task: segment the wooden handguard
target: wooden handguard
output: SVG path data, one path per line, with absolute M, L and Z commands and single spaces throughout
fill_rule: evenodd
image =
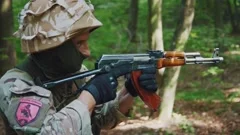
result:
M 185 56 L 184 52 L 171 51 L 167 51 L 164 55 L 165 58 L 175 57 L 184 58 Z
M 162 58 L 158 60 L 157 63 L 157 68 L 160 69 L 164 67 L 179 66 L 180 66 L 185 64 L 185 60 L 184 59 L 174 58 Z
M 139 84 L 138 79 L 140 77 L 141 73 L 141 71 L 133 71 L 131 74 L 131 78 L 133 82 L 132 82 L 139 96 L 142 100 L 148 107 L 154 111 L 157 111 L 159 107 L 161 101 L 159 96 L 155 93 L 152 93 L 145 90 L 141 88 Z
M 185 56 L 184 52 L 168 51 L 164 54 L 164 58 L 160 58 L 157 62 L 157 68 L 160 69 L 164 67 L 179 66 L 184 65 L 185 63 Z

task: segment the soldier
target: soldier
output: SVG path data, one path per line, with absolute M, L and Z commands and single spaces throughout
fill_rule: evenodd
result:
M 65 135 L 80 135 L 99 134 L 101 128 L 112 129 L 120 122 L 125 119 L 125 115 L 131 107 L 133 100 L 137 95 L 130 79 L 127 79 L 123 88 L 116 95 L 116 89 L 118 84 L 117 80 L 118 76 L 113 76 L 111 73 L 95 76 L 90 79 L 87 78 L 66 83 L 47 89 L 39 86 L 40 82 L 54 79 L 86 70 L 82 63 L 84 59 L 91 55 L 87 42 L 91 32 L 102 25 L 93 15 L 93 9 L 91 5 L 83 0 L 32 0 L 25 5 L 19 16 L 19 30 L 14 34 L 21 39 L 21 43 L 22 51 L 29 54 L 24 62 L 14 68 L 9 70 L 0 80 L 0 115 L 3 120 L 0 124 L 2 134 L 39 134 L 48 135 L 52 134 Z M 155 77 L 155 69 L 143 71 L 139 84 L 147 91 L 155 92 L 157 88 Z M 87 82 L 80 94 L 76 95 L 74 91 L 81 86 L 84 82 Z M 127 74 L 123 72 L 121 75 Z

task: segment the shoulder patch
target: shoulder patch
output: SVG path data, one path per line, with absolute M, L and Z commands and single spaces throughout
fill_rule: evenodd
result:
M 38 115 L 39 112 L 42 106 L 42 103 L 40 101 L 33 99 L 21 98 L 15 114 L 16 118 L 16 120 L 20 126 L 24 126 L 34 121 Z

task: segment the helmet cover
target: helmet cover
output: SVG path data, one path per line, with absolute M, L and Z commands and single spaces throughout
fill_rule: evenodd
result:
M 33 53 L 43 51 L 60 45 L 77 34 L 83 33 L 101 27 L 102 23 L 96 19 L 92 12 L 93 9 L 91 5 L 87 4 L 84 0 L 32 0 L 26 4 L 22 10 L 19 15 L 19 27 L 18 31 L 13 34 L 21 39 L 21 43 L 22 51 L 28 53 Z

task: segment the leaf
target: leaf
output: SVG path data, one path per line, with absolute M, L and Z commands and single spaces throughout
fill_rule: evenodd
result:
M 198 37 L 197 33 L 193 32 L 191 32 L 190 36 L 193 38 L 198 38 Z

